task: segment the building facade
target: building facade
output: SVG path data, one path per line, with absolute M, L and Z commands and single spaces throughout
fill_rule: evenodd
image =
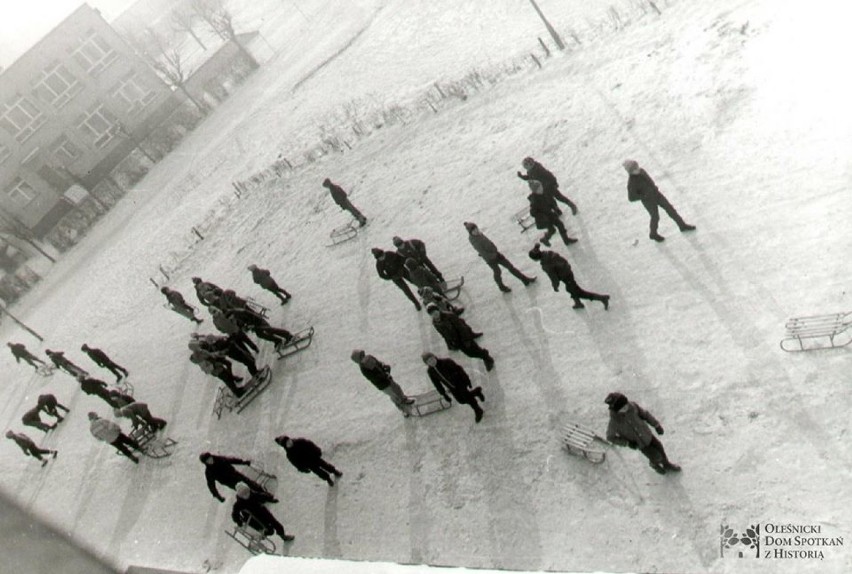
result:
M 71 186 L 90 190 L 107 176 L 178 104 L 171 90 L 146 64 L 96 10 L 85 3 L 0 74 L 0 212 L 7 217 L 12 216 L 38 236 L 44 236 L 72 207 L 75 200 L 65 195 Z

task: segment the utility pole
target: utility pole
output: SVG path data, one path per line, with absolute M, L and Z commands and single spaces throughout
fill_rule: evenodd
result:
M 4 313 L 10 317 L 14 322 L 20 326 L 25 330 L 31 334 L 41 342 L 45 339 L 36 332 L 30 328 L 9 312 L 8 308 L 4 305 L 0 304 L 0 312 Z
M 560 50 L 564 50 L 565 46 L 562 40 L 556 31 L 551 25 L 538 6 L 535 0 L 530 0 L 530 2 L 537 13 L 543 22 L 546 28 L 552 37 L 557 46 Z

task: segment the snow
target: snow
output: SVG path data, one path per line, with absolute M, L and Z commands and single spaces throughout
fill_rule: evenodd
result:
M 20 416 L 39 394 L 50 390 L 73 412 L 43 443 L 61 454 L 43 470 L 10 442 L 1 448 L 0 486 L 23 505 L 120 567 L 134 564 L 190 571 L 238 572 L 249 554 L 226 537 L 231 500 L 221 505 L 207 493 L 197 455 L 205 449 L 260 460 L 281 479 L 276 514 L 297 539 L 285 550 L 290 556 L 500 569 L 677 572 L 842 572 L 852 570 L 852 555 L 844 548 L 826 550 L 824 560 L 720 558 L 719 524 L 820 524 L 826 537 L 852 533 L 848 432 L 847 350 L 788 355 L 777 348 L 787 317 L 848 310 L 851 119 L 843 57 L 850 49 L 843 8 L 834 3 L 745 0 L 658 2 L 662 17 L 628 2 L 539 4 L 570 45 L 568 29 L 575 26 L 584 42 L 471 97 L 352 142 L 352 151 L 325 157 L 236 200 L 230 184 L 268 166 L 282 150 L 294 160 L 315 143 L 320 126 L 353 99 L 415 102 L 430 85 L 536 52 L 545 32 L 527 2 L 371 1 L 295 0 L 302 14 L 270 0 L 242 7 L 243 22 L 255 24 L 278 53 L 157 167 L 13 311 L 46 338 L 42 346 L 8 321 L 0 327 L 4 340 L 24 341 L 32 350 L 61 349 L 79 365 L 95 369 L 78 349 L 83 342 L 99 347 L 130 370 L 137 395 L 168 421 L 167 434 L 179 442 L 175 456 L 135 466 L 89 436 L 85 412 L 106 410 L 62 372 L 44 380 L 3 353 L 2 422 L 20 430 Z M 462 303 L 498 366 L 486 375 L 481 363 L 452 352 L 485 391 L 483 422 L 460 406 L 422 419 L 406 419 L 360 375 L 348 356 L 357 346 L 393 365 L 394 378 L 411 394 L 430 389 L 419 353 L 448 354 L 441 338 L 395 287 L 376 277 L 370 246 L 390 248 L 392 235 L 422 238 L 445 275 L 466 277 Z M 310 349 L 284 362 L 272 361 L 273 385 L 241 415 L 210 416 L 216 385 L 186 360 L 191 323 L 164 308 L 149 280 L 163 263 L 171 273 L 169 284 L 195 302 L 190 278 L 196 275 L 270 304 L 275 322 L 295 330 L 312 324 L 318 332 Z M 609 312 L 594 303 L 576 312 L 564 292 L 556 295 L 527 253 L 537 235 L 521 233 L 508 217 L 525 204 L 526 186 L 514 176 L 526 154 L 553 170 L 581 213 L 563 218 L 579 244 L 554 248 L 570 260 L 582 287 L 613 296 Z M 559 445 L 559 429 L 572 419 L 604 432 L 607 418 L 603 397 L 619 389 L 661 419 L 667 453 L 685 469 L 679 476 L 658 476 L 635 450 L 610 449 L 602 466 L 569 456 Z M 663 245 L 647 240 L 647 213 L 627 200 L 622 159 L 639 160 L 697 232 L 684 235 L 663 215 Z M 474 220 L 521 270 L 539 274 L 540 281 L 528 290 L 507 276 L 512 293 L 502 296 L 466 240 L 465 220 Z M 312 438 L 345 474 L 336 488 L 293 470 L 271 438 L 282 433 Z M 328 250 L 328 232 L 347 220 L 318 185 L 325 176 L 343 185 L 371 222 L 353 242 Z M 268 267 L 295 299 L 284 309 L 251 283 L 248 263 Z M 616 5 L 629 25 L 617 31 L 607 24 L 608 4 Z M 201 227 L 206 239 L 196 242 L 191 227 Z

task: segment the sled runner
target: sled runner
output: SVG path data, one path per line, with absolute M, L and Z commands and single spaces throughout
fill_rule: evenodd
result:
M 113 386 L 123 394 L 128 395 L 133 398 L 134 394 L 134 386 L 125 377 L 113 383 Z
M 535 226 L 535 222 L 530 213 L 530 207 L 526 207 L 521 210 L 515 213 L 512 217 L 512 221 L 518 224 L 522 229 L 521 233 L 523 233 Z
M 157 433 L 146 426 L 139 426 L 130 433 L 130 438 L 134 439 L 140 446 L 142 454 L 150 458 L 158 459 L 170 456 L 173 452 L 177 442 L 170 438 L 157 436 Z
M 264 466 L 255 461 L 250 466 L 241 467 L 241 473 L 245 476 L 259 485 L 270 495 L 275 496 L 278 488 L 278 480 L 276 476 L 265 471 Z
M 464 275 L 456 279 L 449 280 L 444 282 L 443 294 L 448 300 L 453 301 L 459 298 L 461 289 L 464 284 Z
M 234 525 L 233 531 L 225 530 L 226 534 L 254 555 L 263 554 L 274 554 L 276 549 L 274 542 L 264 533 L 249 526 L 257 520 L 252 517 L 244 525 L 240 526 Z
M 409 413 L 421 417 L 450 408 L 452 404 L 447 401 L 440 395 L 438 391 L 434 390 L 418 395 L 413 396 L 415 403 L 407 406 Z
M 326 245 L 328 247 L 332 247 L 349 241 L 353 239 L 357 236 L 360 226 L 357 221 L 353 219 L 346 224 L 336 228 L 330 233 L 331 243 Z
M 852 313 L 838 313 L 834 314 L 792 318 L 785 325 L 787 332 L 785 338 L 781 340 L 780 345 L 783 350 L 789 352 L 796 352 L 843 347 L 849 345 L 852 340 Z
M 220 386 L 214 403 L 213 412 L 219 420 L 224 410 L 231 411 L 241 412 L 271 383 L 271 370 L 269 366 L 265 366 L 242 387 L 246 392 L 242 396 L 238 398 L 225 386 Z
M 562 440 L 563 444 L 569 453 L 586 458 L 594 463 L 600 463 L 604 462 L 606 454 L 604 449 L 595 447 L 594 443 L 595 439 L 609 445 L 610 443 L 593 431 L 577 423 L 568 423 L 563 429 Z
M 315 331 L 313 326 L 312 326 L 294 334 L 292 339 L 287 344 L 276 345 L 275 350 L 279 360 L 297 353 L 307 348 L 311 345 L 313 336 Z
M 254 299 L 250 297 L 246 297 L 245 299 L 248 307 L 251 311 L 259 315 L 264 318 L 268 318 L 268 308 L 259 303 Z
M 37 374 L 43 377 L 48 377 L 53 375 L 56 367 L 46 364 L 38 365 L 35 369 Z

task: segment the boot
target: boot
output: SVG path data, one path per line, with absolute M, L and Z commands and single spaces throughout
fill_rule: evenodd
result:
M 524 277 L 521 282 L 525 285 L 523 286 L 528 286 L 535 282 L 537 278 L 535 277 Z
M 697 228 L 693 225 L 692 225 L 684 223 L 684 224 L 679 227 L 680 231 L 683 232 L 693 231 Z
M 502 293 L 507 293 L 511 292 L 511 289 L 507 286 L 503 284 L 498 284 L 498 287 Z
M 657 233 L 656 233 L 649 235 L 650 239 L 651 239 L 657 242 L 662 242 L 666 239 L 665 238 Z
M 578 299 L 575 299 L 574 302 L 573 309 L 580 309 L 585 308 L 584 304 Z
M 494 359 L 489 355 L 484 358 L 484 363 L 486 370 L 486 371 L 490 372 L 494 368 L 495 364 Z
M 609 295 L 606 295 L 602 297 L 601 302 L 603 303 L 605 310 L 608 310 L 610 297 Z
M 295 538 L 295 536 L 291 535 L 289 535 L 285 533 L 281 537 L 284 542 L 290 542 L 294 540 Z
M 572 212 L 572 215 L 576 216 L 578 212 L 578 209 L 576 205 L 572 202 L 573 201 L 567 200 L 567 204 L 570 208 Z
M 480 422 L 484 414 L 485 413 L 481 410 L 483 409 L 476 408 L 474 409 L 475 415 L 475 422 L 478 423 Z
M 481 387 L 476 387 L 472 392 L 473 396 L 478 398 L 482 401 L 484 402 L 485 400 Z

